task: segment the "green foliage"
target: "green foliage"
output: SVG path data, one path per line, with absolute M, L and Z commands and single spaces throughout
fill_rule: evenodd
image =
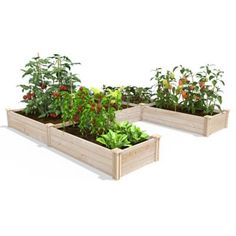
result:
M 117 133 L 111 130 L 109 130 L 108 133 L 102 135 L 96 139 L 96 141 L 102 144 L 111 149 L 118 148 L 122 148 L 131 146 L 130 142 L 128 141 L 127 136 L 128 135 L 124 134 Z
M 156 80 L 156 85 L 155 85 L 157 89 L 156 92 L 156 97 L 155 102 L 157 107 L 159 108 L 176 110 L 176 107 L 178 99 L 176 95 L 176 90 L 174 86 L 175 81 L 176 83 L 176 78 L 174 72 L 172 71 L 167 71 L 166 75 L 162 73 L 162 69 L 161 68 L 157 68 L 155 71 L 155 76 L 150 80 Z
M 147 140 L 149 136 L 138 127 L 132 124 L 127 121 L 125 121 L 123 122 L 117 123 L 113 126 L 113 130 L 118 133 L 125 134 L 127 135 L 129 142 L 133 145 L 141 142 Z
M 114 125 L 109 130 L 107 134 L 102 135 L 96 139 L 96 140 L 109 148 L 124 148 L 141 142 L 146 140 L 150 137 L 138 127 L 126 121 L 119 123 L 114 123 Z
M 222 98 L 220 85 L 224 85 L 224 81 L 222 79 L 223 71 L 216 69 L 214 65 L 207 65 L 200 68 L 200 72 L 193 74 L 191 70 L 182 66 L 177 66 L 171 71 L 167 71 L 167 73 L 163 73 L 161 68 L 156 69 L 155 75 L 152 79 L 156 80 L 156 97 L 155 99 L 156 107 L 165 109 L 176 110 L 181 110 L 185 112 L 193 114 L 197 114 L 212 115 L 216 110 L 221 111 Z
M 76 83 L 81 81 L 76 75 L 71 72 L 72 65 L 79 63 L 73 63 L 68 57 L 55 54 L 51 57 L 45 58 L 35 57 L 30 60 L 22 71 L 24 72 L 22 76 L 24 78 L 28 78 L 27 83 L 19 85 L 22 89 L 25 94 L 22 102 L 26 103 L 25 113 L 38 115 L 39 117 L 43 117 L 50 116 L 55 118 L 61 114 L 61 105 L 59 97 L 61 92 L 64 93 L 69 93 L 75 91 Z
M 143 87 L 131 86 L 119 87 L 115 87 L 107 86 L 103 85 L 103 89 L 105 93 L 110 90 L 115 90 L 120 89 L 122 94 L 122 100 L 128 103 L 137 103 L 135 104 L 144 103 L 151 103 L 152 101 L 152 92 L 150 87 Z
M 80 88 L 77 92 L 69 94 L 64 94 L 61 96 L 62 102 L 62 117 L 64 122 L 69 121 L 73 124 L 77 123 L 79 127 L 82 134 L 88 134 L 96 136 L 106 133 L 109 129 L 114 123 L 115 117 L 115 113 L 116 109 L 120 107 L 122 102 L 121 99 L 121 95 L 120 91 L 111 91 L 108 93 L 106 95 L 97 89 L 93 88 L 90 90 L 84 87 L 80 87 Z

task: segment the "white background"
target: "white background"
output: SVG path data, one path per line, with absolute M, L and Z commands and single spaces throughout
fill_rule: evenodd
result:
M 0 2 L 0 66 L 1 70 L 0 101 L 0 236 L 85 235 L 187 235 L 219 235 L 236 236 L 236 180 L 235 125 L 235 97 L 236 14 L 233 0 L 215 1 L 202 0 L 194 1 L 155 0 L 132 1 L 126 0 L 112 1 L 105 0 L 95 1 L 89 0 L 83 1 L 9 0 Z M 54 53 L 61 53 L 83 64 L 76 69 L 84 85 L 99 86 L 103 84 L 122 85 L 150 85 L 151 70 L 157 67 L 171 68 L 179 63 L 194 69 L 211 62 L 225 71 L 225 79 L 226 83 L 223 107 L 231 109 L 229 128 L 218 132 L 207 138 L 168 128 L 140 122 L 141 127 L 151 133 L 158 133 L 162 135 L 161 144 L 160 161 L 123 177 L 120 181 L 114 181 L 104 174 L 78 162 L 19 133 L 6 127 L 5 107 L 20 107 L 21 91 L 15 86 L 22 81 L 20 69 L 32 57 L 39 53 L 43 56 L 48 56 Z

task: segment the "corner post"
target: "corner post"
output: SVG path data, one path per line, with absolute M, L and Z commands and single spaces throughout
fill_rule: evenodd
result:
M 224 111 L 226 115 L 225 122 L 225 126 L 223 127 L 227 128 L 228 126 L 228 120 L 229 114 L 229 110 L 224 110 L 223 113 Z
M 51 123 L 46 124 L 47 126 L 47 140 L 46 144 L 49 146 L 51 146 L 51 128 L 54 127 L 55 127 L 55 125 Z
M 122 165 L 121 160 L 121 154 L 122 150 L 118 148 L 116 148 L 112 150 L 113 154 L 113 176 L 112 176 L 115 180 L 119 180 L 121 176 L 122 172 L 121 171 L 122 166 L 120 165 Z
M 203 135 L 207 137 L 208 136 L 211 134 L 210 131 L 210 126 L 211 116 L 207 115 L 205 116 L 204 117 L 205 121 L 204 122 L 204 134 Z
M 160 148 L 160 138 L 161 136 L 157 134 L 153 135 L 150 136 L 155 139 L 156 142 L 155 153 L 154 161 L 159 161 L 159 156 L 160 150 L 159 152 Z

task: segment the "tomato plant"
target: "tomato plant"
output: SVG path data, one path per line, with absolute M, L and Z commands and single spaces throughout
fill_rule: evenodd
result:
M 61 106 L 60 101 L 61 92 L 68 93 L 74 91 L 76 86 L 76 82 L 81 82 L 75 73 L 74 75 L 71 71 L 72 66 L 79 63 L 73 63 L 68 57 L 55 54 L 52 57 L 42 58 L 38 56 L 33 58 L 26 64 L 24 69 L 22 70 L 24 73 L 22 77 L 24 78 L 28 78 L 28 83 L 19 85 L 24 93 L 23 100 L 26 104 L 26 108 L 24 110 L 26 114 L 33 114 L 39 117 L 45 117 L 49 116 L 54 118 L 58 117 L 61 113 Z

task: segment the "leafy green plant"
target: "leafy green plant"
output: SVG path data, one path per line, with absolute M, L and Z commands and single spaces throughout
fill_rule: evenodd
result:
M 150 137 L 138 127 L 126 121 L 118 123 L 114 123 L 112 127 L 109 129 L 108 133 L 102 135 L 97 138 L 96 140 L 104 145 L 109 148 L 124 148 L 141 142 L 146 140 Z
M 126 134 L 117 133 L 111 130 L 109 130 L 108 133 L 102 135 L 96 139 L 96 141 L 102 144 L 111 149 L 118 148 L 123 148 L 131 146 L 130 142 L 128 141 L 127 136 Z
M 107 86 L 103 85 L 103 89 L 105 93 L 110 90 L 115 90 L 120 89 L 122 94 L 122 100 L 128 103 L 137 103 L 135 104 L 144 103 L 151 103 L 152 101 L 152 91 L 150 87 L 141 87 L 133 86 L 115 87 Z
M 138 127 L 132 124 L 127 121 L 123 121 L 125 122 L 116 123 L 113 127 L 113 130 L 116 132 L 123 134 L 126 134 L 130 143 L 133 145 L 139 143 L 148 139 L 149 137 L 149 135 L 144 132 Z
M 33 114 L 39 117 L 45 117 L 49 116 L 53 118 L 58 117 L 61 113 L 61 106 L 59 97 L 64 93 L 74 92 L 76 85 L 76 83 L 81 81 L 80 80 L 75 73 L 74 75 L 71 71 L 72 66 L 80 63 L 73 63 L 68 57 L 55 54 L 52 57 L 42 58 L 38 56 L 33 58 L 26 64 L 24 69 L 22 70 L 24 73 L 22 77 L 24 78 L 28 78 L 28 83 L 19 85 L 22 89 L 25 94 L 23 97 L 23 102 L 26 103 L 26 107 L 24 110 L 26 114 Z

